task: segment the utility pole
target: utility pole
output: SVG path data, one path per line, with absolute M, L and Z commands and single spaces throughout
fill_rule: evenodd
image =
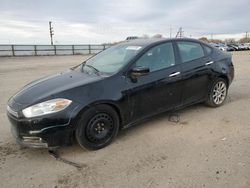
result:
M 53 39 L 54 31 L 52 26 L 52 22 L 50 20 L 49 22 L 49 27 L 50 35 L 51 45 L 53 45 Z
M 170 26 L 170 38 L 172 38 L 172 26 Z
M 181 38 L 185 35 L 183 34 L 184 32 L 182 29 L 182 27 L 180 27 L 177 33 L 175 38 L 178 38 L 178 35 L 180 39 Z
M 181 26 L 180 31 L 180 38 L 183 38 L 184 36 L 184 32 Z
M 246 38 L 248 38 L 248 31 L 246 31 Z

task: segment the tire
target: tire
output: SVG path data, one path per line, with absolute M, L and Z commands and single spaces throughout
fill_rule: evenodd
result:
M 95 150 L 103 148 L 111 143 L 114 139 L 118 133 L 119 127 L 119 117 L 117 113 L 111 106 L 107 105 L 97 105 L 90 108 L 84 112 L 83 113 L 77 123 L 77 125 L 75 133 L 76 139 L 79 145 L 84 148 L 91 150 Z
M 211 88 L 210 89 L 207 101 L 205 102 L 208 106 L 213 107 L 218 107 L 224 104 L 225 101 L 227 97 L 228 89 L 228 85 L 225 79 L 221 78 L 217 78 L 213 83 Z

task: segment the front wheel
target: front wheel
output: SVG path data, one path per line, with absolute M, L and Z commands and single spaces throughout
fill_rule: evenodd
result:
M 92 107 L 84 112 L 81 116 L 78 122 L 75 134 L 76 134 L 76 139 L 80 146 L 91 150 L 95 150 L 100 149 L 110 144 L 117 134 L 119 129 L 119 118 L 117 113 L 111 106 L 105 105 L 98 105 L 93 107 Z
M 219 78 L 215 80 L 209 92 L 209 95 L 207 100 L 206 103 L 208 106 L 215 107 L 221 106 L 225 101 L 227 96 L 228 91 L 228 87 L 227 83 L 224 79 L 220 78 Z

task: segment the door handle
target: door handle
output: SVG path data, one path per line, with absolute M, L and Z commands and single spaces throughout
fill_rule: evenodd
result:
M 177 72 L 170 74 L 169 77 L 174 77 L 180 74 L 180 72 Z
M 210 61 L 205 64 L 206 66 L 210 65 L 214 63 L 214 61 Z

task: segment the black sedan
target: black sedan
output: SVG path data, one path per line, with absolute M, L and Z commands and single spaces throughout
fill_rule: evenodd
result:
M 111 143 L 120 129 L 129 127 L 144 119 L 166 111 L 179 109 L 192 104 L 204 102 L 209 106 L 217 107 L 223 104 L 227 96 L 229 86 L 233 80 L 234 72 L 231 55 L 199 41 L 191 39 L 150 39 L 144 40 L 140 39 L 126 42 L 116 45 L 96 55 L 70 70 L 37 80 L 30 83 L 8 100 L 7 114 L 12 125 L 12 132 L 18 143 L 28 147 L 51 148 L 70 144 L 75 138 L 80 146 L 89 149 L 100 149 Z

